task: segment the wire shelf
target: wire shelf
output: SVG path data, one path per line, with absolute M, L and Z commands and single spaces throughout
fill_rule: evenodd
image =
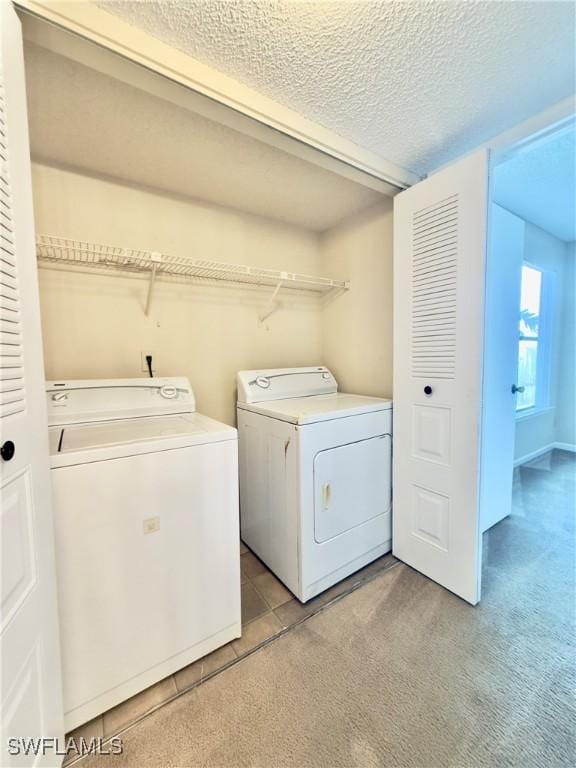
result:
M 323 294 L 336 290 L 348 290 L 348 282 L 324 277 L 236 264 L 174 256 L 151 251 L 137 250 L 76 240 L 44 234 L 39 234 L 36 239 L 37 257 L 39 262 L 133 273 L 147 273 L 158 278 L 165 276 L 195 280 L 222 281 L 229 283 L 240 283 L 264 287 L 289 288 Z

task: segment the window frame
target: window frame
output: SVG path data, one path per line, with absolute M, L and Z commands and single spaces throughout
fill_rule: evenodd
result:
M 552 357 L 555 293 L 555 275 L 553 271 L 525 259 L 522 263 L 522 268 L 528 267 L 539 272 L 541 277 L 540 284 L 540 303 L 538 333 L 535 337 L 527 337 L 518 335 L 518 342 L 516 350 L 517 364 L 519 356 L 519 346 L 522 339 L 537 341 L 537 354 L 535 391 L 536 396 L 534 405 L 515 410 L 516 419 L 520 420 L 538 414 L 553 410 L 554 406 L 551 399 Z

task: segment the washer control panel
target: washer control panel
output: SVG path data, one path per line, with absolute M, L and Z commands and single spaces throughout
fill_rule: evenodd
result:
M 163 377 L 161 378 L 74 380 L 47 381 L 46 391 L 49 426 L 97 421 L 181 413 L 195 412 L 195 400 L 193 391 L 188 380 L 182 377 Z

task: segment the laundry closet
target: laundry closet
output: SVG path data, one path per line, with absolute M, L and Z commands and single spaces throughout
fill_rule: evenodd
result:
M 189 377 L 201 412 L 233 425 L 236 372 L 243 369 L 288 367 L 324 364 L 333 370 L 342 389 L 378 396 L 392 395 L 392 195 L 393 187 L 307 148 L 304 158 L 299 144 L 247 119 L 241 124 L 229 110 L 72 35 L 24 17 L 26 75 L 45 366 L 47 380 L 148 376 L 146 356 L 151 355 L 154 375 Z
M 19 166 L 1 177 L 9 207 L 15 198 L 9 181 L 30 159 L 34 223 L 37 278 L 22 281 L 41 326 L 44 371 L 39 353 L 27 359 L 36 366 L 36 399 L 46 399 L 48 435 L 55 548 L 47 535 L 45 556 L 55 559 L 59 608 L 48 615 L 61 644 L 64 727 L 69 731 L 102 716 L 151 686 L 169 679 L 242 637 L 244 596 L 240 564 L 239 474 L 245 490 L 257 485 L 246 477 L 264 477 L 259 498 L 244 497 L 245 542 L 303 603 L 391 550 L 391 400 L 392 370 L 392 193 L 400 188 L 300 143 L 66 31 L 23 16 L 25 82 L 7 79 L 7 96 L 23 100 L 8 134 L 21 136 Z M 235 430 L 237 393 L 245 411 L 262 409 L 250 375 L 240 387 L 240 372 L 266 371 L 274 381 L 268 396 L 284 392 L 320 409 L 287 429 L 278 465 L 248 451 L 251 437 Z M 2 375 L 3 400 L 16 420 L 24 411 L 19 380 L 18 274 L 11 229 L 1 279 L 9 304 L 2 316 L 8 366 Z M 291 539 L 272 533 L 290 564 L 287 572 L 265 544 L 268 526 L 252 540 L 250 529 L 273 497 L 279 530 L 292 530 Z M 312 522 L 317 508 L 332 518 L 317 545 L 311 528 L 301 536 L 299 518 Z M 23 505 L 29 498 L 12 467 L 2 467 Z M 300 462 L 306 468 L 275 488 L 272 479 Z M 316 454 L 322 453 L 323 478 L 312 483 Z M 46 410 L 40 409 L 34 430 L 45 435 Z M 29 145 L 23 140 L 24 96 L 27 102 Z M 261 430 L 262 446 L 275 444 L 276 436 Z M 307 484 L 310 492 L 296 505 L 296 489 Z M 22 728 L 36 729 L 21 708 Z M 30 659 L 17 660 L 13 669 L 29 669 Z M 60 708 L 54 701 L 40 705 L 39 712 Z M 7 17 L 17 40 L 16 16 Z M 16 672 L 11 691 L 22 685 Z M 261 422 L 244 413 L 243 422 Z
M 481 444 L 485 258 L 489 181 L 487 152 L 481 149 L 422 180 L 267 102 L 233 95 L 242 85 L 205 84 L 175 50 L 118 26 L 94 6 L 18 1 L 36 15 L 23 14 L 24 62 L 20 22 L 11 4 L 1 4 L 0 141 L 2 152 L 2 407 L 1 484 L 11 492 L 5 549 L 16 554 L 10 564 L 10 688 L 2 703 L 26 733 L 44 732 L 44 715 L 61 711 L 57 634 L 63 626 L 74 643 L 80 637 L 66 617 L 67 605 L 113 675 L 130 674 L 112 698 L 88 709 L 64 703 L 70 729 L 240 636 L 240 591 L 236 401 L 238 397 L 240 443 L 255 428 L 263 435 L 250 468 L 240 461 L 240 478 L 256 513 L 243 537 L 257 554 L 273 539 L 283 550 L 273 552 L 280 578 L 303 603 L 391 548 L 393 555 L 474 605 L 481 598 L 479 500 L 482 454 L 489 455 L 488 443 Z M 141 418 L 138 424 L 105 424 L 100 436 L 135 427 L 141 441 L 165 438 L 161 452 L 203 450 L 172 476 L 147 457 L 110 439 L 82 442 L 100 423 Z M 149 570 L 145 569 L 163 523 L 153 509 L 142 518 L 141 509 L 154 501 L 157 511 L 171 495 L 179 502 L 163 506 L 189 524 L 189 509 L 213 510 L 218 493 L 224 513 L 198 515 L 199 524 L 189 539 L 176 533 Z M 143 586 L 134 578 L 114 619 L 98 621 L 102 642 L 77 615 L 87 592 L 111 608 L 130 568 L 127 551 L 150 581 Z M 76 490 L 113 522 L 133 516 L 132 547 L 107 528 L 100 540 L 71 529 L 79 520 Z M 334 554 L 321 562 L 313 546 L 303 559 L 302 526 L 272 531 L 259 525 L 274 496 L 279 520 L 284 523 L 282 484 L 289 485 L 291 509 L 308 508 L 308 542 Z M 56 534 L 70 539 L 69 560 L 83 577 L 90 570 L 76 542 L 91 548 L 92 575 L 86 588 L 54 562 L 51 498 L 60 518 L 65 495 L 69 517 Z M 170 648 L 150 675 L 148 628 L 177 642 L 161 612 L 179 591 L 171 613 L 183 626 L 192 655 Z M 376 542 L 371 534 L 351 559 L 335 545 L 382 517 L 377 553 L 365 551 Z M 78 655 L 77 675 L 67 675 L 91 703 L 89 687 L 102 684 L 96 663 L 88 667 Z M 79 433 L 76 457 L 67 460 L 61 404 L 66 398 Z M 50 467 L 72 482 L 88 464 L 102 464 L 71 493 L 51 490 Z M 227 595 L 214 597 L 191 572 L 203 559 Z M 392 368 L 394 372 L 394 529 L 390 531 L 392 476 L 379 471 L 391 462 Z M 140 666 L 132 675 L 115 650 L 122 624 L 135 628 L 135 643 L 123 643 L 126 661 Z M 135 459 L 132 471 L 124 471 L 120 495 L 114 480 L 97 476 L 125 458 Z M 371 517 L 371 493 L 355 493 L 363 471 L 386 509 Z M 82 593 L 60 601 L 60 620 L 56 604 L 56 576 Z M 39 703 L 31 726 L 26 695 L 39 701 L 43 691 L 53 700 Z M 100 569 L 100 550 L 114 557 L 116 569 Z M 341 399 L 339 409 L 314 404 L 322 397 Z M 174 586 L 161 593 L 169 562 Z M 211 450 L 222 450 L 223 461 L 207 462 Z M 111 448 L 110 462 L 89 452 Z M 46 438 L 46 401 L 49 396 L 50 442 Z M 126 609 L 137 612 L 138 623 L 124 620 Z M 41 641 L 47 651 L 39 663 L 34 655 Z M 170 418 L 169 436 L 156 419 Z M 182 610 L 193 590 L 196 607 Z M 345 421 L 359 433 L 339 432 Z M 37 670 L 52 678 L 41 684 Z
M 391 549 L 391 402 L 381 398 L 391 391 L 392 193 L 400 188 L 314 149 L 65 30 L 26 15 L 19 20 L 11 6 L 2 10 L 0 92 L 2 161 L 2 413 L 8 434 L 2 441 L 2 492 L 11 495 L 10 510 L 22 509 L 5 536 L 17 554 L 9 568 L 18 586 L 10 635 L 12 679 L 3 699 L 14 731 L 43 732 L 45 718 L 69 731 L 107 713 L 147 688 L 170 678 L 242 636 L 238 457 L 247 444 L 234 428 L 238 371 L 280 371 L 271 390 L 331 399 L 291 433 L 308 433 L 328 456 L 321 485 L 325 516 L 333 485 L 341 481 L 350 443 L 366 441 L 366 452 L 352 449 L 354 469 L 343 493 L 335 491 L 340 518 L 323 532 L 325 556 L 322 566 L 283 579 L 303 603 Z M 22 571 L 33 563 L 21 544 L 27 540 L 43 574 L 43 613 L 34 626 L 38 637 L 60 638 L 62 675 L 56 647 L 41 663 L 53 681 L 37 683 L 38 716 L 29 716 L 22 691 L 31 685 L 35 636 L 26 623 L 27 593 Z M 283 440 L 283 464 L 303 462 L 310 442 Z M 358 519 L 346 515 L 352 489 L 368 486 Z M 288 487 L 275 490 L 279 515 L 301 482 L 294 473 Z M 270 478 L 278 472 L 255 457 L 249 472 Z M 297 567 L 301 545 L 295 539 L 284 549 Z M 26 462 L 34 450 L 33 494 L 28 491 Z M 317 493 L 312 490 L 304 505 L 310 523 Z M 332 414 L 341 423 L 327 436 L 324 422 Z M 298 505 L 290 504 L 293 531 L 299 530 Z M 258 392 L 250 392 L 245 408 L 258 408 Z M 254 542 L 253 551 L 283 578 Z M 285 372 L 300 376 L 285 389 Z M 338 385 L 365 398 L 340 394 Z M 302 477 L 311 477 L 310 454 Z M 263 497 L 245 507 L 268 504 Z

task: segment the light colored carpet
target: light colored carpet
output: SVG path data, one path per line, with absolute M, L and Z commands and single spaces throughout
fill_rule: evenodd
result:
M 477 766 L 555 767 L 574 765 L 574 557 L 573 552 L 574 456 L 556 451 L 548 466 L 521 468 L 516 480 L 514 514 L 486 535 L 483 602 L 474 609 L 404 565 L 395 567 L 264 648 L 160 710 L 124 734 L 125 751 L 123 757 L 94 757 L 83 763 L 83 768 L 223 767 L 228 766 L 347 768 Z

